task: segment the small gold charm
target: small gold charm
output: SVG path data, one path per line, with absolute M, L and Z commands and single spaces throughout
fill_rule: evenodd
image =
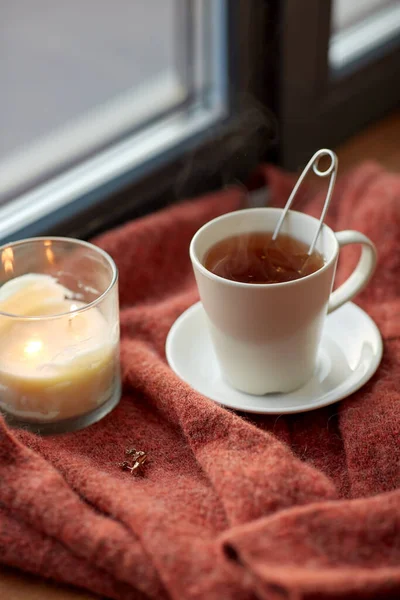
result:
M 143 466 L 148 459 L 148 455 L 143 451 L 138 451 L 134 448 L 126 449 L 125 453 L 127 456 L 131 456 L 132 464 L 130 465 L 128 461 L 124 461 L 118 465 L 124 470 L 130 470 L 132 475 L 137 474 Z
M 135 448 L 126 448 L 125 453 L 125 455 L 130 456 L 134 455 L 138 452 L 137 451 Z

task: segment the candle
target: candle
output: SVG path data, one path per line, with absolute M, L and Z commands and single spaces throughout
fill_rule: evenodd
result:
M 0 289 L 0 408 L 19 419 L 30 421 L 60 421 L 88 413 L 94 410 L 110 398 L 115 377 L 118 370 L 118 322 L 111 328 L 105 317 L 97 306 L 88 306 L 80 300 L 78 296 L 58 283 L 56 279 L 48 275 L 38 274 L 25 274 L 4 284 Z

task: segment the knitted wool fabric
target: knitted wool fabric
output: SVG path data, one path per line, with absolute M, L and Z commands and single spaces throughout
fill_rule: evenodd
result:
M 0 562 L 118 600 L 132 599 L 217 600 L 381 599 L 400 598 L 400 177 L 370 162 L 338 181 L 328 223 L 335 230 L 356 228 L 366 234 L 377 244 L 379 259 L 376 275 L 357 301 L 376 321 L 385 340 L 384 361 L 373 379 L 354 395 L 335 405 L 305 414 L 278 417 L 240 415 L 218 406 L 182 383 L 166 364 L 164 349 L 167 332 L 177 317 L 198 298 L 188 254 L 189 241 L 197 229 L 208 220 L 241 206 L 241 192 L 232 189 L 167 209 L 103 235 L 95 242 L 112 255 L 120 271 L 123 395 L 119 406 L 102 421 L 80 432 L 43 438 L 24 431 L 11 430 L 0 420 Z M 268 180 L 272 205 L 283 206 L 293 185 L 293 178 L 270 166 L 260 171 Z M 151 459 L 142 477 L 133 477 L 117 468 L 128 445 L 147 450 Z M 336 281 L 346 279 L 357 259 L 357 247 L 343 249 Z M 324 195 L 304 192 L 298 208 L 318 217 Z

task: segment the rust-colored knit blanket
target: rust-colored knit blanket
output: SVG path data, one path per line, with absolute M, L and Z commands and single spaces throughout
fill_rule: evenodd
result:
M 281 417 L 244 417 L 219 407 L 180 381 L 165 363 L 164 345 L 168 330 L 180 313 L 198 299 L 188 255 L 189 239 L 204 222 L 240 206 L 241 192 L 231 190 L 182 204 L 107 233 L 96 241 L 115 258 L 120 271 L 123 395 L 120 405 L 103 421 L 77 433 L 42 438 L 22 431 L 11 431 L 0 420 L 0 562 L 93 591 L 114 599 L 266 600 L 400 598 L 400 176 L 388 173 L 376 164 L 366 164 L 339 181 L 328 222 L 336 230 L 355 228 L 364 232 L 377 244 L 380 262 L 372 283 L 357 301 L 378 323 L 385 342 L 384 359 L 376 375 L 363 389 L 340 403 L 311 413 Z M 144 476 L 135 478 L 117 468 L 128 445 L 147 450 L 151 459 Z M 269 182 L 273 206 L 284 204 L 294 179 L 273 168 L 263 170 Z M 357 258 L 357 249 L 345 249 L 338 269 L 338 281 L 346 277 Z M 322 195 L 303 194 L 301 209 L 317 216 L 321 210 Z

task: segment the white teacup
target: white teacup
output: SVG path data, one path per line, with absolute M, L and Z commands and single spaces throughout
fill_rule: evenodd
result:
M 228 213 L 207 223 L 194 235 L 190 247 L 190 255 L 202 303 L 206 313 L 212 340 L 223 375 L 234 388 L 255 395 L 278 392 L 289 392 L 302 386 L 313 374 L 325 316 L 351 299 L 365 286 L 373 273 L 376 262 L 376 250 L 374 244 L 362 233 L 355 231 L 334 232 L 324 224 L 315 247 L 324 256 L 325 264 L 321 269 L 303 278 L 288 282 L 272 284 L 248 284 L 225 279 L 210 272 L 203 264 L 206 253 L 213 245 L 229 236 L 253 232 L 273 232 L 282 210 L 274 208 L 255 208 Z M 353 243 L 362 244 L 362 253 L 358 264 L 351 276 L 336 290 L 331 294 L 340 247 Z M 320 221 L 303 213 L 289 211 L 280 232 L 285 233 L 300 241 L 310 244 Z

